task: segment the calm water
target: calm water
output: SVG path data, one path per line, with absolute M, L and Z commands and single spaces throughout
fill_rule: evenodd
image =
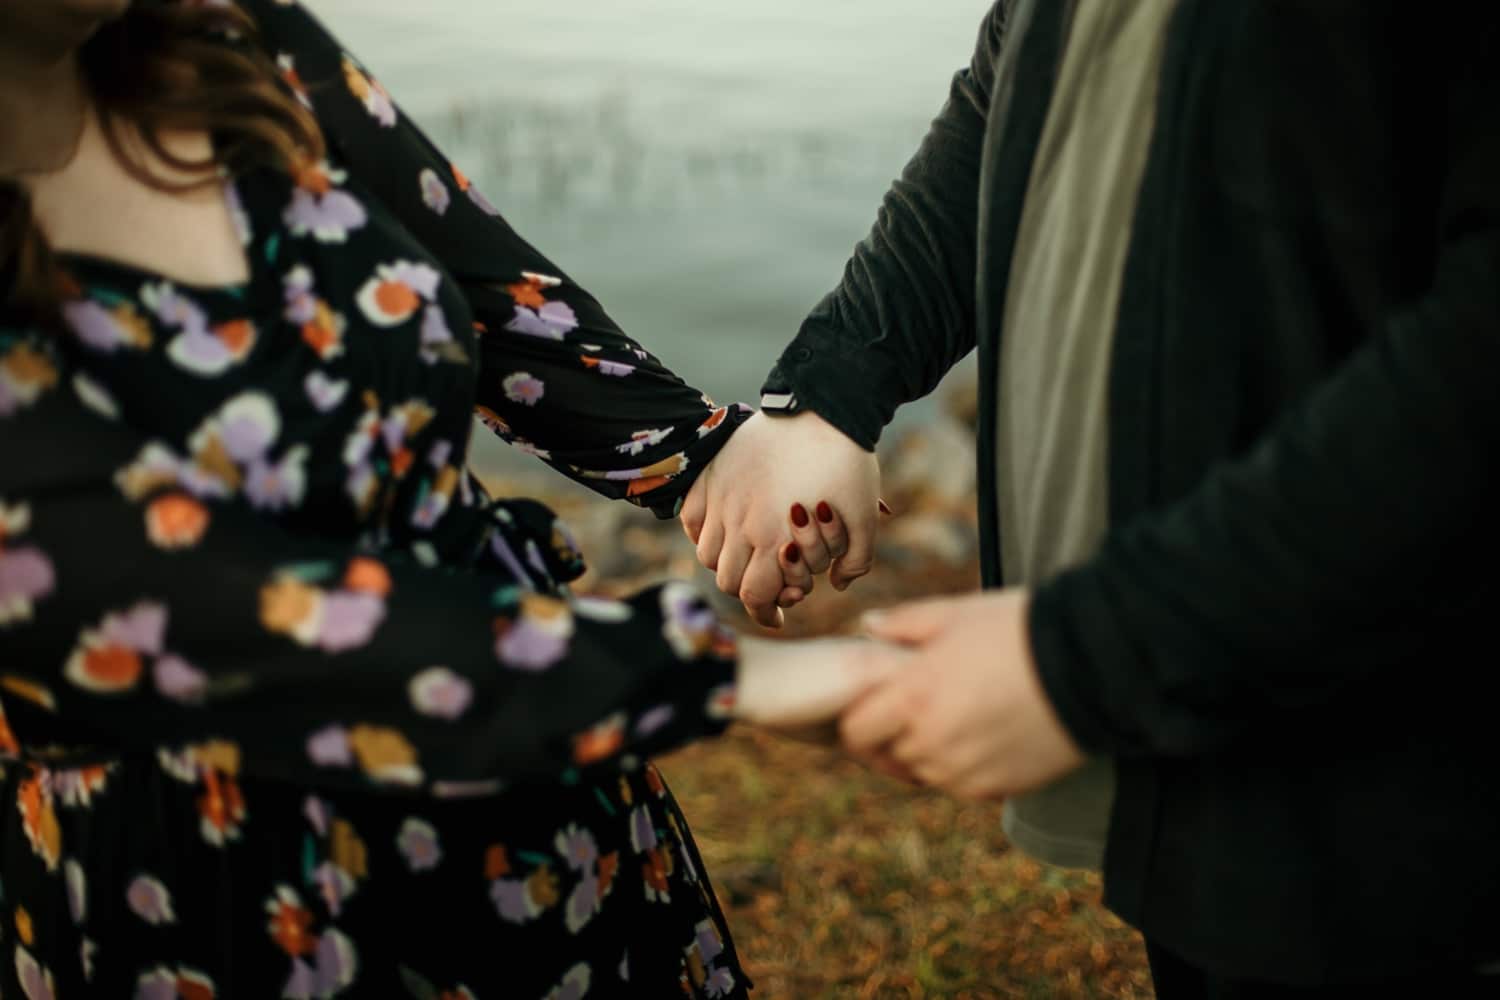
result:
M 476 181 L 519 230 L 594 292 L 624 326 L 690 381 L 719 398 L 752 400 L 766 370 L 809 308 L 836 283 L 852 245 L 867 232 L 880 198 L 943 103 L 952 73 L 966 63 L 989 0 L 491 0 L 311 0 L 311 5 Z

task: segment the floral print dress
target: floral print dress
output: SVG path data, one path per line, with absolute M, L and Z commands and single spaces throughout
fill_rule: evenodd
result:
M 296 4 L 246 0 L 260 36 L 279 64 L 286 86 L 316 113 L 331 146 L 327 161 L 224 179 L 252 274 L 240 287 L 192 287 L 112 261 L 70 255 L 63 332 L 0 326 L 0 994 L 9 997 L 297 997 L 533 998 L 742 996 L 747 986 L 683 818 L 646 755 L 721 730 L 733 701 L 734 643 L 692 589 L 673 583 L 616 603 L 568 593 L 583 564 L 564 528 L 537 502 L 490 499 L 464 468 L 473 418 L 578 481 L 667 515 L 746 412 L 709 403 L 618 330 L 592 299 L 524 241 L 401 113 L 381 86 Z

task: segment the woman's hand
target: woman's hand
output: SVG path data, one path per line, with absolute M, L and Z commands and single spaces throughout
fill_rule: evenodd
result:
M 836 739 L 838 718 L 851 704 L 899 673 L 912 654 L 904 648 L 867 639 L 836 638 L 794 641 L 772 641 L 746 637 L 741 639 L 736 716 L 741 720 L 790 735 L 804 736 L 816 730 Z
M 757 413 L 743 424 L 699 478 L 685 500 L 681 515 L 684 530 L 697 546 L 698 561 L 715 572 L 719 589 L 740 599 L 753 619 L 764 627 L 778 627 L 782 621 L 781 609 L 802 599 L 812 589 L 813 576 L 828 570 L 832 584 L 840 591 L 872 568 L 880 470 L 876 458 L 813 412 L 793 416 L 770 417 Z

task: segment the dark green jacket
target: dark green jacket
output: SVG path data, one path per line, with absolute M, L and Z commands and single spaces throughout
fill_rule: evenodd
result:
M 1500 4 L 1450 2 L 1418 8 L 1390 0 L 1182 0 L 1169 29 L 1155 133 L 1132 236 L 1112 355 L 1109 444 L 1112 535 L 1095 561 L 1038 589 L 1030 626 L 1044 685 L 1066 724 L 1086 750 L 1118 758 L 1120 783 L 1106 863 L 1107 903 L 1161 944 L 1219 973 L 1302 983 L 1357 979 L 1500 955 L 1500 774 L 1495 746 L 1497 483 L 1500 459 Z M 998 3 L 981 31 L 977 53 L 835 289 L 812 314 L 767 381 L 871 448 L 896 407 L 930 391 L 953 364 L 977 346 L 981 377 L 979 454 L 985 584 L 999 585 L 994 489 L 997 364 L 1010 255 L 1072 5 L 1056 0 Z

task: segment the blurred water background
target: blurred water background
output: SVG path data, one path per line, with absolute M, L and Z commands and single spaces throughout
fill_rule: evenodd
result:
M 989 0 L 427 0 L 309 0 L 310 4 L 524 235 L 598 296 L 619 322 L 689 381 L 719 399 L 754 401 L 764 373 L 808 311 L 836 282 L 852 247 L 869 229 L 881 196 L 914 150 L 945 98 L 952 73 L 966 64 Z M 518 461 L 478 434 L 475 461 L 482 470 L 514 474 Z M 930 408 L 919 403 L 903 414 L 905 424 L 923 420 Z

